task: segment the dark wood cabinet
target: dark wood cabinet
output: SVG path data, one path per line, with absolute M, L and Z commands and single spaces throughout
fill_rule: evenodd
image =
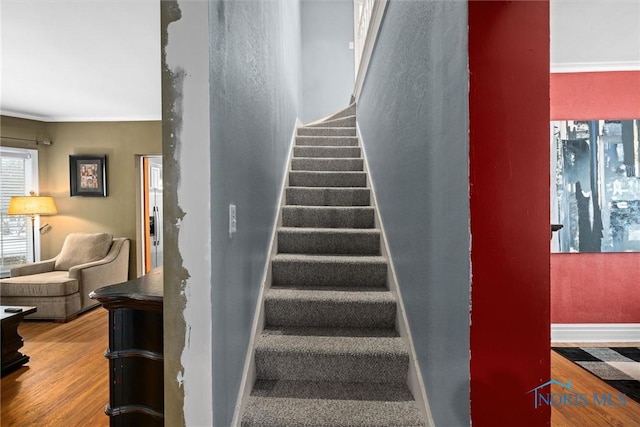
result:
M 109 347 L 104 355 L 109 361 L 110 377 L 110 400 L 105 412 L 110 417 L 110 426 L 164 426 L 163 361 L 163 320 L 162 316 L 163 298 L 163 271 L 160 267 L 137 279 L 122 283 L 101 288 L 91 293 L 90 297 L 98 300 L 109 313 Z

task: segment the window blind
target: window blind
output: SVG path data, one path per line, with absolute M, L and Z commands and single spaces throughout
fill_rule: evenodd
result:
M 22 216 L 7 215 L 7 211 L 11 197 L 28 194 L 28 186 L 31 182 L 32 161 L 31 150 L 9 149 L 3 148 L 0 152 L 0 269 L 1 275 L 7 275 L 11 267 L 20 264 L 30 261 L 30 229 L 29 218 Z

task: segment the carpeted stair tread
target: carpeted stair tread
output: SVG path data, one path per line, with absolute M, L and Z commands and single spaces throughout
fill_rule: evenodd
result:
M 356 115 L 351 115 L 353 116 L 348 116 L 341 118 L 326 120 L 322 122 L 313 124 L 307 125 L 307 127 L 356 127 Z
M 361 171 L 291 171 L 289 174 L 289 186 L 295 186 L 312 187 L 316 186 L 321 187 L 366 187 L 367 183 L 366 178 L 366 173 Z
M 321 158 L 361 158 L 361 150 L 359 146 L 349 147 L 351 146 L 293 146 L 293 157 L 296 158 L 302 157 Z
M 292 158 L 291 165 L 291 170 L 296 171 L 296 170 L 305 171 L 363 171 L 364 169 L 363 159 L 359 158 L 302 158 Z
M 287 205 L 309 206 L 343 206 L 348 207 L 369 206 L 371 202 L 370 189 L 366 188 L 310 187 L 287 187 L 285 190 L 285 199 Z
M 265 298 L 265 321 L 268 326 L 298 326 L 352 328 L 391 328 L 395 327 L 396 309 L 396 301 L 391 292 L 385 292 L 309 290 L 278 288 L 270 288 Z
M 413 396 L 405 383 L 390 382 L 386 383 L 372 383 L 332 382 L 294 381 L 277 381 L 257 380 L 251 396 L 260 397 L 289 398 L 297 397 L 311 399 L 370 401 L 394 401 L 399 402 L 413 400 Z
M 357 132 L 355 127 L 321 127 L 299 127 L 297 130 L 297 135 L 302 136 L 356 136 Z
M 282 225 L 286 227 L 311 227 L 334 228 L 372 228 L 375 226 L 374 215 L 374 208 L 369 206 L 359 206 L 355 207 L 349 206 L 284 206 L 282 209 Z
M 386 383 L 355 383 L 333 382 L 291 381 L 272 381 L 258 380 L 255 385 L 242 421 L 242 427 L 278 427 L 283 426 L 336 427 L 392 427 L 425 426 L 420 413 L 406 384 L 390 382 Z
M 358 146 L 358 138 L 355 136 L 317 136 L 297 135 L 296 138 L 296 146 Z
M 366 263 L 382 264 L 386 265 L 386 259 L 381 256 L 361 255 L 363 256 L 353 255 L 327 255 L 305 254 L 276 254 L 273 259 L 280 261 L 301 261 L 320 264 L 329 263 L 347 263 L 351 264 Z
M 394 328 L 348 328 L 326 327 L 308 327 L 274 326 L 266 326 L 262 333 L 263 336 L 269 336 L 273 335 L 317 337 L 380 337 L 393 338 L 400 337 Z
M 327 336 L 315 335 L 311 336 L 301 335 L 287 335 L 263 334 L 257 339 L 256 352 L 295 354 L 348 355 L 383 356 L 389 355 L 393 356 L 408 357 L 407 349 L 401 337 L 375 336 Z
M 355 229 L 321 228 L 280 227 L 277 235 L 278 243 L 278 252 L 284 253 L 327 254 L 347 254 L 380 255 L 380 231 L 376 229 Z
M 275 335 L 262 334 L 256 341 L 255 355 L 257 378 L 268 380 L 334 381 L 355 382 L 377 382 L 406 381 L 409 359 L 409 354 L 401 337 L 350 336 L 325 336 Z
M 337 303 L 348 303 L 352 302 L 356 304 L 376 303 L 385 304 L 395 304 L 396 300 L 390 291 L 364 290 L 353 290 L 353 288 L 332 288 L 330 291 L 316 288 L 312 289 L 272 287 L 267 293 L 266 299 L 269 300 L 314 302 L 322 303 L 326 302 Z
M 310 336 L 288 335 L 263 335 L 258 338 L 256 346 L 256 352 L 263 353 L 274 353 L 306 355 L 350 356 L 361 355 L 370 357 L 381 356 L 395 356 L 408 358 L 408 353 L 401 337 L 343 336 Z
M 272 258 L 272 280 L 275 286 L 359 286 L 382 287 L 386 286 L 387 270 L 387 262 L 382 256 L 327 255 L 279 254 Z

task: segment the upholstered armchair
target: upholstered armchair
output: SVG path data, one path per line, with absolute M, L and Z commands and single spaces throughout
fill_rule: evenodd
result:
M 60 321 L 72 320 L 80 313 L 100 304 L 88 297 L 91 292 L 103 286 L 128 281 L 129 254 L 130 242 L 125 238 L 113 238 L 110 234 L 104 233 L 89 234 L 75 233 L 67 236 L 60 252 L 55 258 L 35 263 L 21 265 L 11 269 L 11 278 L 0 279 L 0 304 L 5 305 L 36 306 L 38 311 L 26 318 L 49 319 Z

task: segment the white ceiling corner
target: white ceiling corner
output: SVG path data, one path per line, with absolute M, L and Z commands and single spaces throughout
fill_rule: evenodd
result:
M 62 0 L 0 0 L 0 43 L 1 48 L 0 77 L 0 114 L 46 121 L 106 121 L 161 120 L 160 0 Z

